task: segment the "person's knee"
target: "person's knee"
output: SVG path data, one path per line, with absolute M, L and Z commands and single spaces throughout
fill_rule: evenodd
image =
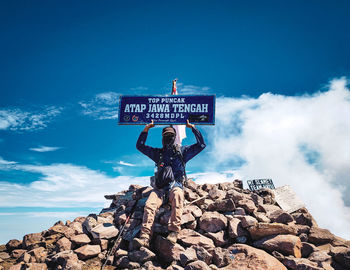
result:
M 176 188 L 174 191 L 174 197 L 181 199 L 184 197 L 183 190 L 179 188 Z

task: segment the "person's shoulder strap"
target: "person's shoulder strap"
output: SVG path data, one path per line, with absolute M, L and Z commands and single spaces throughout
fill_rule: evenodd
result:
M 174 147 L 175 151 L 175 154 L 178 154 L 180 157 L 182 163 L 185 168 L 185 164 L 183 156 L 181 149 L 181 145 L 176 144 Z

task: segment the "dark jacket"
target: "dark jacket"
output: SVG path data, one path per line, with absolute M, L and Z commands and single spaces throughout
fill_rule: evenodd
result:
M 181 146 L 180 150 L 182 154 L 183 162 L 179 153 L 177 153 L 174 146 L 167 148 L 155 148 L 145 145 L 148 133 L 143 131 L 140 135 L 137 141 L 136 148 L 151 159 L 157 164 L 159 163 L 160 155 L 162 151 L 163 158 L 163 162 L 167 165 L 171 165 L 174 175 L 175 181 L 176 181 L 175 185 L 183 188 L 182 181 L 185 175 L 185 168 L 182 163 L 186 163 L 200 152 L 206 147 L 204 140 L 201 134 L 198 129 L 192 127 L 192 131 L 196 137 L 197 143 L 187 146 Z

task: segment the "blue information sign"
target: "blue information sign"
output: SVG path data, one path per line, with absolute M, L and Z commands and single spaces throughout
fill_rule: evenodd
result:
M 137 125 L 150 123 L 152 119 L 155 124 L 162 124 L 166 125 L 171 124 L 185 124 L 188 118 L 191 123 L 207 125 L 215 125 L 215 95 L 192 96 L 176 95 L 172 95 L 170 96 L 121 96 L 119 106 L 119 124 L 132 125 Z

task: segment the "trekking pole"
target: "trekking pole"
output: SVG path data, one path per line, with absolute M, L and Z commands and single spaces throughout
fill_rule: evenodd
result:
M 130 213 L 127 218 L 114 243 L 112 249 L 106 254 L 105 261 L 101 267 L 101 270 L 103 270 L 103 269 L 107 263 L 109 257 L 116 252 L 117 249 L 119 244 L 119 241 L 124 231 L 125 227 L 128 223 L 130 219 L 133 214 L 135 209 L 138 202 L 138 199 L 133 206 Z
M 206 195 L 204 196 L 199 198 L 191 202 L 189 202 L 189 203 L 184 206 L 187 206 L 192 205 L 194 203 L 199 201 L 208 197 L 208 195 Z

